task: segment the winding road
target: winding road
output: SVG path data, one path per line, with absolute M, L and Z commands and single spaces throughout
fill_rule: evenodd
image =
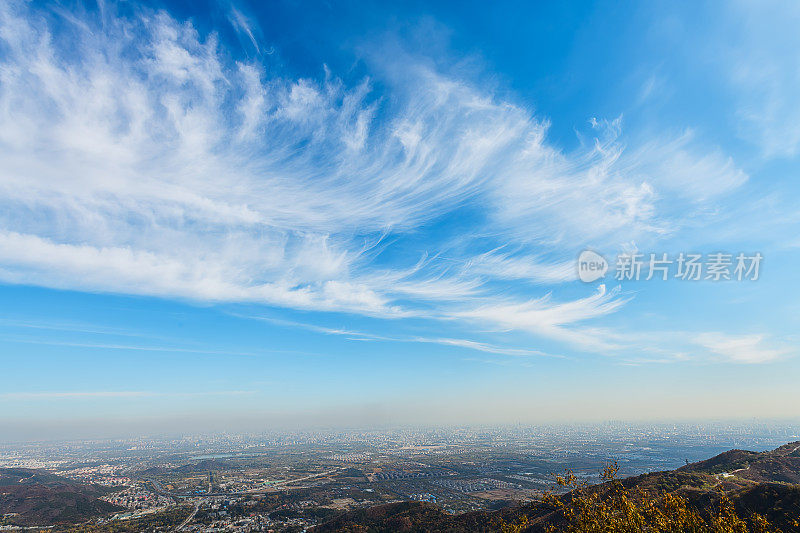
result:
M 177 532 L 180 531 L 190 523 L 194 518 L 199 510 L 201 502 L 196 502 L 194 508 L 192 512 L 181 524 L 176 527 L 173 531 Z

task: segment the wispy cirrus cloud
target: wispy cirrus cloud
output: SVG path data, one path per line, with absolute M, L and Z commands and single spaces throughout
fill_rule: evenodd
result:
M 552 354 L 537 350 L 515 348 L 498 346 L 487 343 L 464 339 L 442 338 L 430 338 L 418 337 L 413 339 L 414 342 L 432 343 L 469 349 L 487 353 L 502 355 L 525 357 L 551 357 L 564 358 L 560 355 Z
M 726 60 L 720 63 L 734 93 L 737 104 L 736 114 L 740 127 L 739 135 L 756 144 L 767 157 L 795 157 L 800 151 L 800 115 L 796 103 L 796 96 L 800 88 L 800 41 L 796 29 L 800 21 L 800 9 L 795 1 L 773 0 L 754 5 L 747 2 L 734 2 L 723 20 L 737 29 L 728 35 L 736 35 L 735 40 L 726 40 L 723 50 Z
M 469 339 L 457 338 L 410 336 L 400 336 L 382 335 L 345 328 L 340 328 L 320 326 L 315 324 L 278 319 L 272 317 L 249 315 L 237 315 L 244 318 L 262 321 L 281 326 L 303 329 L 321 334 L 342 336 L 352 340 L 379 342 L 391 342 L 437 344 L 447 346 L 451 346 L 476 351 L 501 355 L 525 357 L 555 357 L 559 358 L 564 357 L 538 350 L 501 346 L 485 342 L 481 342 Z
M 514 253 L 499 248 L 479 255 L 470 259 L 467 267 L 468 271 L 500 279 L 517 280 L 543 284 L 554 284 L 577 280 L 577 268 L 574 260 L 570 260 L 558 262 L 549 262 L 538 256 Z
M 253 352 L 244 352 L 233 350 L 211 350 L 191 347 L 165 346 L 138 344 L 127 344 L 103 342 L 48 340 L 15 336 L 2 336 L 1 340 L 11 343 L 19 343 L 67 347 L 87 349 L 114 350 L 149 352 L 172 353 L 204 354 L 209 355 L 235 355 L 250 356 L 257 355 Z
M 592 120 L 592 137 L 568 153 L 547 140 L 549 122 L 520 103 L 501 98 L 470 79 L 437 70 L 421 59 L 400 53 L 391 64 L 375 56 L 364 59 L 374 76 L 348 83 L 326 68 L 318 80 L 282 75 L 275 65 L 243 59 L 228 50 L 215 33 L 206 34 L 166 13 L 140 9 L 134 18 L 106 12 L 102 21 L 93 15 L 41 10 L 12 1 L 0 7 L 0 271 L 1 281 L 81 290 L 150 295 L 215 302 L 250 302 L 296 309 L 352 313 L 389 318 L 422 317 L 516 329 L 581 346 L 598 345 L 591 332 L 576 326 L 616 311 L 628 300 L 614 290 L 561 302 L 537 287 L 531 293 L 511 295 L 500 284 L 513 279 L 548 285 L 574 280 L 571 264 L 576 247 L 658 237 L 678 230 L 699 205 L 736 188 L 748 177 L 716 148 L 705 148 L 688 134 L 665 136 L 638 147 L 626 147 L 621 120 Z M 463 208 L 471 210 L 459 233 L 473 235 L 446 257 L 426 253 L 446 236 L 430 235 L 430 223 Z M 444 337 L 416 339 L 500 354 L 525 351 Z M 232 8 L 231 23 L 259 50 L 258 34 L 244 15 Z M 397 235 L 415 240 L 414 252 L 381 260 Z M 692 206 L 676 210 L 688 198 Z M 666 212 L 659 208 L 675 199 Z
M 45 401 L 56 400 L 60 401 L 69 400 L 87 400 L 121 398 L 155 398 L 159 397 L 176 398 L 191 398 L 225 396 L 239 396 L 256 394 L 256 391 L 225 390 L 223 391 L 183 392 L 126 391 L 51 391 L 29 392 L 10 392 L 0 393 L 0 400 L 40 400 Z
M 594 350 L 601 349 L 610 349 L 614 347 L 605 337 L 592 330 L 574 327 L 580 323 L 612 313 L 624 305 L 631 298 L 622 296 L 618 287 L 608 292 L 604 285 L 600 285 L 595 294 L 581 299 L 555 303 L 549 295 L 523 302 L 512 301 L 492 303 L 455 312 L 455 316 L 469 320 L 492 324 L 502 328 L 521 330 Z
M 708 350 L 716 357 L 729 362 L 751 364 L 770 362 L 787 356 L 794 351 L 786 347 L 777 346 L 762 334 L 740 335 L 733 335 L 716 332 L 709 332 L 694 336 L 694 342 Z
M 257 53 L 261 53 L 260 47 L 253 28 L 254 23 L 251 21 L 239 10 L 235 6 L 231 5 L 228 9 L 228 18 L 231 24 L 234 28 L 248 39 Z
M 87 399 L 108 398 L 138 398 L 151 396 L 153 393 L 142 391 L 72 391 L 62 392 L 49 391 L 45 392 L 12 392 L 0 393 L 0 399 L 11 400 L 29 400 L 33 399 L 44 400 Z

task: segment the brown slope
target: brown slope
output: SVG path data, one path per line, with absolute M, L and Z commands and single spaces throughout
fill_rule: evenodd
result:
M 710 459 L 682 467 L 677 471 L 686 472 L 693 472 L 713 474 L 730 473 L 737 477 L 759 482 L 768 482 L 796 484 L 800 483 L 800 442 L 792 442 L 773 450 L 760 453 L 740 450 L 731 450 Z
M 123 508 L 98 499 L 109 492 L 107 488 L 79 482 L 51 474 L 43 470 L 16 469 L 0 469 L 0 515 L 12 514 L 8 521 L 13 524 L 27 526 L 37 525 L 74 524 L 121 510 Z
M 800 467 L 800 443 L 790 443 L 772 451 L 760 453 L 741 450 L 731 450 L 707 460 L 691 464 L 673 471 L 650 473 L 623 480 L 623 485 L 635 492 L 639 490 L 652 494 L 675 493 L 685 497 L 695 509 L 709 510 L 718 505 L 721 490 L 727 494 L 740 516 L 749 517 L 756 513 L 766 517 L 784 531 L 800 531 L 796 521 L 800 519 L 800 485 L 792 485 L 800 480 Z M 469 513 L 457 516 L 448 515 L 434 505 L 416 502 L 403 502 L 348 512 L 314 529 L 314 533 L 365 532 L 373 533 L 406 532 L 453 533 L 470 532 L 500 532 L 502 522 L 511 523 L 524 514 L 528 519 L 527 533 L 543 532 L 547 525 L 557 525 L 561 517 L 549 506 L 539 503 L 498 511 Z M 602 483 L 591 490 L 605 491 L 609 486 Z M 733 472 L 733 476 L 719 476 L 723 473 Z M 562 497 L 568 499 L 572 496 L 568 494 Z

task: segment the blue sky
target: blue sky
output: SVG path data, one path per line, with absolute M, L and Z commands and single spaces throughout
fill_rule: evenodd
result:
M 146 430 L 325 424 L 512 422 L 799 416 L 798 315 L 800 105 L 800 11 L 792 2 L 695 4 L 583 2 L 570 5 L 400 2 L 377 5 L 358 3 L 28 3 L 12 1 L 0 7 L 0 422 L 9 435 L 44 435 L 118 428 Z M 576 256 L 589 248 L 612 262 L 619 253 L 760 253 L 764 257 L 757 281 L 616 280 L 612 274 L 589 284 L 577 280 Z

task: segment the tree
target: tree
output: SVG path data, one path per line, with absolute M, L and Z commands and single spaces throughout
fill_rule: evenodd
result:
M 557 476 L 556 483 L 570 491 L 565 495 L 544 494 L 543 501 L 553 507 L 560 519 L 558 526 L 551 523 L 546 529 L 551 532 L 584 533 L 781 533 L 780 529 L 770 524 L 765 517 L 755 514 L 745 519 L 738 516 L 729 498 L 721 491 L 710 510 L 705 511 L 691 507 L 686 498 L 671 492 L 655 493 L 628 489 L 618 478 L 618 465 L 614 463 L 607 466 L 601 473 L 602 485 L 592 486 L 581 480 L 571 471 L 567 471 L 564 476 Z M 501 533 L 521 533 L 529 528 L 528 517 L 523 517 L 513 524 L 501 524 Z

